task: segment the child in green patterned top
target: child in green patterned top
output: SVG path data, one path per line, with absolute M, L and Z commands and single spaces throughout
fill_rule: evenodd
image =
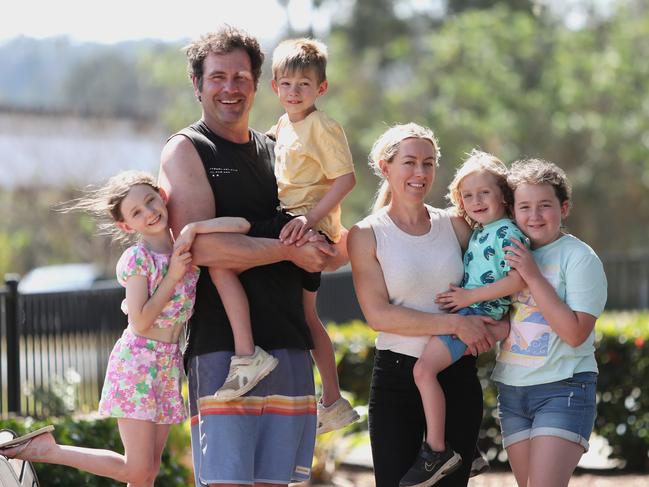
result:
M 441 309 L 468 315 L 483 315 L 493 319 L 493 335 L 498 341 L 507 337 L 509 330 L 508 323 L 499 321 L 507 314 L 511 301 L 510 296 L 524 287 L 524 282 L 515 270 L 511 270 L 507 264 L 503 248 L 512 245 L 512 238 L 522 241 L 527 240 L 509 217 L 512 195 L 507 183 L 507 168 L 497 157 L 474 149 L 468 158 L 457 171 L 449 187 L 448 197 L 458 214 L 463 217 L 474 230 L 464 257 L 464 278 L 459 285 L 451 283 L 449 291 L 436 295 L 435 300 Z M 456 337 L 446 335 L 432 336 L 413 368 L 413 375 L 421 396 L 426 419 L 427 435 L 420 456 L 427 459 L 440 457 L 438 462 L 425 462 L 418 458 L 414 465 L 402 479 L 400 486 L 430 486 L 458 467 L 462 460 L 445 441 L 445 400 L 443 391 L 438 381 L 437 374 L 462 357 L 466 353 L 467 346 Z

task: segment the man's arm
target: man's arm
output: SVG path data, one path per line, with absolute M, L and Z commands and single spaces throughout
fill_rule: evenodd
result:
M 169 214 L 169 223 L 173 233 L 177 237 L 183 227 L 189 223 L 203 220 L 207 220 L 215 217 L 215 202 L 209 182 L 199 155 L 190 140 L 180 135 L 171 138 L 163 148 L 158 182 L 160 186 L 167 193 L 168 199 L 167 206 Z
M 192 249 L 193 264 L 243 270 L 251 267 L 289 260 L 310 272 L 320 271 L 325 267 L 328 255 L 333 255 L 333 250 L 325 241 L 317 239 L 299 247 L 282 245 L 279 240 L 271 239 L 253 238 L 235 234 L 204 234 L 196 237 Z M 215 217 L 215 201 L 203 165 L 197 152 L 192 143 L 185 136 L 176 136 L 167 142 L 162 152 L 159 179 L 160 186 L 166 191 L 168 198 L 169 223 L 173 233 L 176 237 L 182 228 L 189 223 Z

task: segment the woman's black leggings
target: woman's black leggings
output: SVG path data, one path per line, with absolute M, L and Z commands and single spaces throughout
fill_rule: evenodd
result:
M 376 350 L 369 402 L 369 427 L 376 483 L 376 487 L 398 487 L 401 478 L 413 464 L 425 435 L 426 423 L 420 396 L 413 377 L 413 368 L 416 358 L 385 350 Z M 483 413 L 482 390 L 476 374 L 475 357 L 465 356 L 439 374 L 438 378 L 446 396 L 446 439 L 454 450 L 462 456 L 463 461 L 462 468 L 435 485 L 441 487 L 453 487 L 466 486 Z

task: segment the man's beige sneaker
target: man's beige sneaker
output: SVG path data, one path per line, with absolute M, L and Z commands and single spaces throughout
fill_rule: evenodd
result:
M 316 432 L 318 435 L 342 428 L 359 420 L 359 414 L 354 410 L 349 402 L 341 396 L 339 399 L 329 406 L 325 407 L 320 400 L 317 405 L 317 428 Z
M 222 400 L 230 400 L 242 396 L 254 387 L 274 369 L 278 363 L 278 359 L 269 354 L 256 345 L 254 354 L 250 356 L 232 356 L 228 375 L 223 385 L 215 392 L 214 398 Z

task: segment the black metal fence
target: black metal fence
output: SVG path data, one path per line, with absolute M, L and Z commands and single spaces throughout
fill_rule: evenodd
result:
M 2 417 L 12 412 L 21 415 L 43 416 L 66 407 L 81 411 L 93 411 L 97 406 L 110 350 L 126 325 L 126 317 L 120 310 L 120 303 L 124 296 L 124 289 L 115 285 L 84 291 L 29 294 L 20 294 L 17 290 L 17 281 L 9 279 L 0 294 L 0 411 Z
M 52 402 L 64 398 L 76 400 L 73 406 L 76 411 L 93 411 L 97 406 L 110 350 L 126 325 L 126 318 L 119 308 L 124 295 L 124 289 L 116 284 L 90 290 L 59 293 L 21 294 L 17 292 L 17 280 L 8 280 L 4 289 L 0 289 L 0 416 L 12 414 L 41 416 L 49 414 L 54 406 Z M 649 253 L 632 255 L 607 255 L 604 260 L 609 285 L 608 310 L 649 309 Z M 363 318 L 353 287 L 350 270 L 346 268 L 338 272 L 325 274 L 318 298 L 318 311 L 324 322 L 342 322 Z M 66 394 L 65 387 L 73 392 Z
M 620 253 L 603 255 L 603 261 L 608 282 L 608 291 L 607 310 L 616 310 L 649 309 L 649 252 Z

